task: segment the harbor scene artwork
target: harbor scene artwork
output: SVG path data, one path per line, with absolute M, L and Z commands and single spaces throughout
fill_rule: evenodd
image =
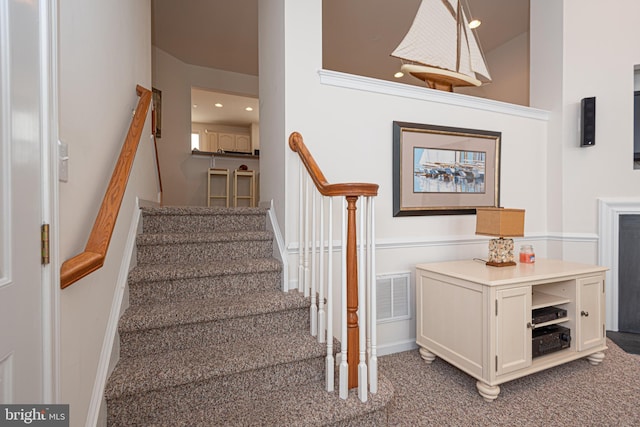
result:
M 485 193 L 486 152 L 468 151 L 414 147 L 414 179 L 413 192 L 418 193 Z
M 459 128 L 438 125 L 393 121 L 393 216 L 435 215 L 459 215 L 476 214 L 476 208 L 498 207 L 500 196 L 500 156 L 501 132 L 481 129 Z

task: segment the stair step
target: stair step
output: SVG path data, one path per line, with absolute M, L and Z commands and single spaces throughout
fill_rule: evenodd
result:
M 146 207 L 141 209 L 143 214 L 143 233 L 190 233 L 219 231 L 265 230 L 267 209 L 263 208 L 226 208 L 204 207 Z
M 310 336 L 308 331 L 294 331 L 286 334 L 270 335 L 236 341 L 220 345 L 198 347 L 184 351 L 176 351 L 139 357 L 121 359 L 111 375 L 105 391 L 106 400 L 122 398 L 126 400 L 131 396 L 136 394 L 194 383 L 219 379 L 226 376 L 229 381 L 237 374 L 251 372 L 249 376 L 250 382 L 279 382 L 279 376 L 285 374 L 286 381 L 293 381 L 293 377 L 287 372 L 290 364 L 293 368 L 298 362 L 308 359 L 321 358 L 326 355 L 326 345 L 318 343 L 315 337 Z M 307 382 L 315 379 L 319 375 L 324 376 L 322 371 L 309 378 L 303 378 L 295 382 Z M 220 393 L 227 393 L 227 389 L 221 389 Z M 262 374 L 255 374 L 259 370 L 263 370 Z M 257 375 L 258 380 L 250 379 Z M 248 377 L 241 374 L 240 379 Z
M 247 316 L 283 310 L 309 307 L 309 301 L 296 291 L 286 293 L 281 291 L 273 291 L 259 294 L 236 296 L 203 300 L 188 300 L 175 303 L 136 306 L 129 309 L 122 315 L 119 325 L 120 332 L 124 332 L 136 330 L 158 328 L 177 325 L 181 325 Z
M 265 258 L 273 255 L 273 233 L 265 231 L 237 231 L 229 232 L 154 234 L 140 234 L 137 239 L 137 260 L 139 264 L 207 263 L 214 261 L 224 261 L 238 259 Z
M 282 289 L 281 274 L 282 264 L 274 258 L 245 259 L 221 262 L 212 262 L 192 264 L 175 264 L 171 265 L 155 264 L 139 265 L 130 271 L 128 280 L 129 288 L 129 299 L 132 305 L 141 304 L 152 304 L 161 302 L 178 301 L 188 299 L 204 299 L 223 296 L 240 295 L 271 290 Z
M 245 394 L 234 394 L 234 399 L 216 400 L 215 395 L 220 395 L 207 384 L 198 384 L 188 389 L 171 389 L 161 392 L 152 392 L 140 398 L 136 398 L 127 406 L 114 405 L 114 410 L 109 412 L 108 425 L 194 426 L 205 427 L 214 426 L 319 426 L 387 426 L 387 417 L 385 408 L 393 396 L 393 387 L 385 377 L 379 377 L 377 394 L 368 394 L 367 402 L 363 403 L 358 400 L 354 390 L 349 391 L 349 398 L 345 400 L 339 398 L 337 388 L 332 392 L 326 392 L 323 381 L 298 384 L 288 383 L 286 387 L 270 389 L 255 388 L 249 387 Z
M 284 294 L 281 290 L 249 295 L 242 295 L 215 299 L 191 300 L 180 302 L 132 307 L 122 316 L 119 327 L 121 357 L 132 357 L 217 344 L 223 344 L 236 339 L 242 335 L 243 339 L 290 332 L 296 330 L 303 330 L 309 333 L 309 301 L 296 292 Z

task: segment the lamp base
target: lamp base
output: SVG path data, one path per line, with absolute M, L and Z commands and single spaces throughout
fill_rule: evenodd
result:
M 514 247 L 514 243 L 513 239 L 500 237 L 498 238 L 491 239 L 489 243 L 489 253 L 487 263 L 486 265 L 503 267 L 506 266 L 511 266 L 515 265 Z
M 495 262 L 489 261 L 485 263 L 487 266 L 500 267 L 514 266 L 517 265 L 516 262 L 511 261 L 505 262 Z

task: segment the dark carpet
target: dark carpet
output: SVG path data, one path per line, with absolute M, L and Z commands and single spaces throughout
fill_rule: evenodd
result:
M 636 354 L 640 355 L 640 334 L 624 332 L 619 332 L 607 331 L 607 337 L 617 344 L 621 348 L 628 353 Z

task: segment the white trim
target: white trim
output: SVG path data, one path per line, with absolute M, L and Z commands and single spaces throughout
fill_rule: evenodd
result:
M 288 275 L 288 259 L 285 250 L 285 243 L 278 223 L 273 200 L 269 201 L 268 214 L 269 224 L 272 232 L 273 232 L 276 245 L 273 250 L 274 250 L 274 256 L 282 262 L 282 273 L 281 284 L 283 292 L 288 292 L 289 288 L 288 286 L 289 282 Z M 266 203 L 260 201 L 259 206 L 265 205 Z
M 0 172 L 1 176 L 0 182 L 0 287 L 12 283 L 11 265 L 12 267 L 10 244 L 12 240 L 11 225 L 11 211 L 9 201 L 11 197 L 11 163 L 10 138 L 11 134 L 10 105 L 10 82 L 9 75 L 10 71 L 9 38 L 9 17 L 8 2 L 2 1 L 0 5 L 0 57 L 0 99 Z
M 118 329 L 118 325 L 121 314 L 121 307 L 125 292 L 134 251 L 136 247 L 135 243 L 138 232 L 138 228 L 141 215 L 140 204 L 140 200 L 136 197 L 132 216 L 118 276 L 116 290 L 113 298 L 108 322 L 104 337 L 95 380 L 88 412 L 86 426 L 93 426 L 97 425 L 103 400 L 104 392 L 109 373 L 109 368 L 112 355 L 112 350 Z
M 613 198 L 602 198 L 598 200 L 599 210 L 599 233 L 601 237 L 600 242 L 598 263 L 609 268 L 606 274 L 606 283 L 605 287 L 606 299 L 606 325 L 607 330 L 618 331 L 618 297 L 619 285 L 618 281 L 619 239 L 619 216 L 625 214 L 640 214 L 640 199 L 622 198 L 617 199 Z
M 383 356 L 402 352 L 414 350 L 418 348 L 418 347 L 414 339 L 410 340 L 406 340 L 384 345 L 377 345 L 377 356 Z
M 375 247 L 376 251 L 398 249 L 425 248 L 447 246 L 486 245 L 488 240 L 486 237 L 473 235 L 471 236 L 439 236 L 431 238 L 400 238 L 378 239 L 375 243 Z M 533 242 L 558 241 L 562 242 L 585 243 L 597 243 L 601 240 L 598 234 L 590 233 L 561 233 L 553 232 L 551 233 L 527 233 L 522 239 L 514 239 L 517 247 L 519 241 Z M 294 256 L 299 254 L 299 247 L 298 242 L 290 242 L 286 248 L 288 256 Z M 331 246 L 333 252 L 342 252 L 342 247 L 340 241 L 333 240 Z M 288 282 L 289 289 L 297 289 L 298 285 L 298 279 L 292 276 Z M 328 245 L 325 245 L 325 252 L 328 252 Z
M 480 244 L 486 244 L 489 239 L 485 237 L 472 235 L 473 236 L 439 236 L 428 238 L 393 238 L 379 239 L 375 241 L 376 250 L 418 248 Z M 516 243 L 520 241 L 532 242 L 537 241 L 560 241 L 567 242 L 596 243 L 600 240 L 598 234 L 590 233 L 528 233 L 523 238 L 515 239 Z M 290 242 L 287 248 L 289 255 L 295 255 L 299 253 L 299 247 L 297 242 Z M 333 251 L 339 251 L 342 247 L 340 241 L 333 241 L 332 244 Z
M 321 84 L 330 85 L 345 88 L 422 100 L 444 104 L 467 107 L 472 109 L 511 115 L 520 117 L 546 121 L 550 119 L 551 113 L 548 111 L 477 97 L 456 93 L 447 92 L 400 83 L 322 69 L 318 71 Z
M 57 53 L 58 15 L 57 2 L 40 0 L 39 11 L 40 41 L 40 87 L 41 157 L 42 172 L 41 176 L 42 200 L 42 222 L 50 224 L 49 232 L 50 244 L 49 253 L 50 263 L 42 268 L 42 320 L 43 342 L 43 401 L 59 403 L 60 391 L 60 301 L 59 247 L 58 188 L 57 150 L 58 136 L 58 74 Z

